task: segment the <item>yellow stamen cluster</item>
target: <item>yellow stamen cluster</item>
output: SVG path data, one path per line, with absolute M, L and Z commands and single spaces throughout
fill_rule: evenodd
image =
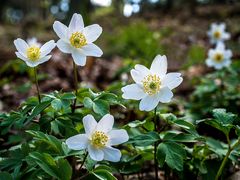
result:
M 100 149 L 98 148 L 102 148 L 107 144 L 108 140 L 108 137 L 104 132 L 100 131 L 95 131 L 92 135 L 91 139 L 91 143 L 94 147 Z
M 87 44 L 86 38 L 85 37 L 82 33 L 78 32 L 75 32 L 74 34 L 73 32 L 70 38 L 70 42 L 72 46 L 76 48 L 80 48 L 85 45 Z
M 221 33 L 219 31 L 215 31 L 213 34 L 214 38 L 219 39 L 221 37 Z
M 30 59 L 32 61 L 37 61 L 40 57 L 41 51 L 40 53 L 40 48 L 36 46 L 33 46 L 28 48 L 26 53 L 29 60 Z
M 151 96 L 152 95 L 153 95 L 159 92 L 161 86 L 161 82 L 160 78 L 156 75 L 149 75 L 145 77 L 143 81 L 142 80 L 144 92 Z
M 214 56 L 214 60 L 217 62 L 222 62 L 224 58 L 223 54 L 221 53 L 216 53 Z

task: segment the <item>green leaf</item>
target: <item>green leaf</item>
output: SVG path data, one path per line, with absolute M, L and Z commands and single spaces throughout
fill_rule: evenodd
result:
M 180 145 L 174 142 L 170 142 L 164 142 L 160 143 L 158 147 L 157 148 L 157 157 L 160 165 L 161 167 L 164 165 L 165 161 L 169 167 L 178 171 L 183 171 L 183 162 L 186 157 L 186 152 L 184 148 Z
M 94 100 L 93 108 L 94 112 L 101 115 L 102 116 L 106 115 L 105 114 L 109 113 L 109 105 L 106 101 L 99 99 L 95 101 Z
M 172 132 L 167 132 L 161 133 L 163 136 L 163 140 L 165 141 L 170 140 L 168 141 L 183 142 L 196 142 L 198 141 L 197 137 L 191 134 L 182 133 L 176 132 L 170 131 Z
M 12 175 L 7 172 L 0 172 L 0 179 L 3 180 L 13 180 L 13 177 L 11 176 Z
M 196 136 L 199 136 L 194 125 L 191 123 L 182 119 L 177 119 L 179 120 L 175 120 L 174 123 L 176 125 L 182 128 L 188 132 Z
M 57 99 L 55 99 L 51 102 L 51 106 L 57 111 L 61 110 L 62 106 L 62 104 L 61 100 L 56 98 Z
M 61 97 L 61 99 L 69 100 L 73 100 L 77 98 L 76 97 L 74 93 L 70 92 L 66 93 L 64 93 Z
M 45 152 L 51 153 L 53 154 L 64 155 L 64 153 L 62 149 L 62 142 L 55 137 L 51 135 L 45 134 L 42 132 L 38 131 L 34 131 L 28 130 L 26 132 L 32 135 L 37 141 L 35 143 L 36 148 L 40 151 Z
M 89 109 L 92 109 L 94 102 L 92 101 L 93 100 L 88 97 L 85 97 L 83 101 L 84 108 L 85 107 Z
M 52 156 L 46 153 L 31 152 L 29 156 L 35 160 L 36 164 L 40 166 L 45 172 L 51 176 L 56 178 L 60 180 L 70 180 L 72 175 L 72 170 L 70 165 L 67 160 L 63 159 L 59 159 L 55 161 Z
M 155 142 L 159 140 L 160 140 L 160 138 L 158 134 L 159 133 L 157 133 L 153 131 L 151 132 L 147 132 L 149 133 L 137 135 L 131 138 L 130 139 L 127 143 L 136 145 L 137 146 L 146 146 L 151 145 Z
M 146 120 L 142 121 L 137 120 L 129 122 L 126 126 L 131 127 L 129 128 L 134 128 L 142 125 L 146 123 Z
M 36 106 L 33 110 L 31 114 L 28 118 L 28 121 L 30 121 L 35 117 L 38 115 L 49 106 L 52 100 L 48 100 L 50 101 L 46 101 L 42 102 Z
M 112 175 L 111 172 L 107 171 L 109 170 L 101 169 L 96 169 L 98 170 L 94 170 L 92 173 L 97 179 L 102 180 L 117 180 L 117 178 Z
M 218 120 L 219 120 L 220 123 L 224 125 L 232 124 L 236 117 L 237 116 L 231 113 L 227 113 L 226 110 L 227 109 L 214 109 L 213 112 L 213 116 Z

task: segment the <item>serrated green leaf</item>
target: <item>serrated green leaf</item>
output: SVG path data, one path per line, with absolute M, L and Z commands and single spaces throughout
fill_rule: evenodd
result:
M 151 145 L 155 142 L 159 140 L 160 140 L 160 138 L 158 134 L 159 133 L 157 133 L 153 131 L 151 132 L 147 132 L 149 133 L 137 135 L 131 138 L 130 139 L 127 143 L 129 144 L 133 144 L 137 146 L 146 146 Z
M 180 145 L 174 142 L 170 142 L 171 141 L 167 142 L 161 142 L 157 148 L 157 156 L 159 163 L 162 168 L 163 165 L 165 161 L 169 167 L 178 171 L 182 171 L 183 169 L 183 162 L 186 157 L 186 152 L 184 148 Z

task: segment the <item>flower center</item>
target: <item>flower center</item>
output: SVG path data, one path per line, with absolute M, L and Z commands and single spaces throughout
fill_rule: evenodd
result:
M 35 61 L 39 59 L 40 57 L 41 52 L 40 54 L 40 48 L 35 46 L 33 46 L 28 48 L 26 53 L 29 60 L 30 58 L 31 61 Z
M 100 131 L 96 131 L 92 134 L 91 141 L 92 145 L 96 148 L 103 148 L 106 144 L 109 138 L 108 137 L 104 132 Z
M 161 82 L 160 78 L 156 75 L 149 75 L 145 77 L 143 81 L 142 80 L 144 92 L 151 96 L 152 95 L 153 95 L 159 92 L 161 86 Z
M 214 60 L 217 62 L 222 62 L 224 58 L 222 53 L 216 53 L 214 57 Z
M 213 35 L 215 37 L 213 38 L 219 39 L 221 37 L 221 33 L 219 31 L 215 31 Z
M 87 44 L 85 36 L 81 33 L 79 32 L 75 32 L 74 34 L 73 32 L 70 38 L 70 42 L 72 46 L 76 48 L 80 48 L 85 45 Z

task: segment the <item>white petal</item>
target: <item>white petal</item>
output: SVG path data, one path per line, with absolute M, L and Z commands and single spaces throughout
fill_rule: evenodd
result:
M 226 59 L 230 59 L 232 56 L 232 51 L 231 50 L 227 50 L 224 52 L 224 56 Z
M 96 130 L 106 132 L 106 133 L 112 130 L 112 129 L 114 122 L 114 117 L 112 115 L 108 114 L 104 115 L 100 121 L 99 121 L 97 125 Z
M 217 43 L 216 50 L 223 51 L 225 50 L 225 46 L 223 42 L 222 43 L 221 41 Z
M 144 77 L 150 74 L 151 74 L 150 70 L 144 66 L 142 65 L 137 64 L 136 66 L 135 64 L 135 69 L 140 72 L 144 75 Z
M 231 60 L 229 59 L 228 59 L 224 61 L 223 64 L 226 68 L 227 67 L 231 64 Z
M 71 32 L 82 31 L 83 27 L 84 29 L 84 24 L 82 16 L 80 14 L 74 13 L 71 19 L 69 26 L 69 28 Z
M 222 37 L 225 41 L 226 40 L 230 39 L 231 35 L 230 34 L 225 32 L 226 33 L 223 33 Z
M 212 67 L 214 65 L 214 61 L 211 59 L 209 57 L 206 61 L 207 66 Z
M 104 160 L 110 161 L 112 162 L 116 162 L 120 161 L 121 155 L 121 151 L 115 148 L 110 147 L 106 147 L 103 149 L 104 155 Z
M 40 49 L 41 53 L 41 57 L 45 56 L 51 52 L 53 48 L 54 49 L 56 45 L 57 44 L 53 41 L 55 40 L 53 40 L 46 42 Z
M 181 73 L 170 73 L 166 74 L 166 75 L 162 81 L 162 85 L 165 86 L 166 86 L 170 89 L 173 89 L 180 85 L 183 80 L 182 76 L 181 78 Z
M 219 69 L 218 70 L 223 68 L 224 67 L 223 64 L 217 63 L 216 63 L 213 65 L 215 69 Z
M 158 94 L 158 98 L 160 102 L 165 103 L 166 103 L 170 102 L 172 97 L 173 97 L 173 94 L 171 90 L 167 87 L 162 87 L 164 88 L 161 88 Z
M 97 125 L 97 123 L 93 116 L 92 115 L 88 115 L 83 118 L 83 123 L 86 135 L 89 137 L 95 129 Z
M 61 23 L 62 22 L 56 21 L 55 21 L 53 25 L 53 28 L 55 32 L 58 36 L 58 37 L 67 41 L 68 40 L 67 37 L 68 31 L 68 27 Z
M 211 49 L 208 51 L 208 57 L 212 59 L 214 58 L 216 51 L 217 50 Z
M 131 76 L 136 83 L 142 84 L 142 81 L 145 77 L 145 75 L 139 71 L 138 71 L 134 69 L 133 69 L 130 71 L 131 75 Z
M 164 76 L 166 74 L 167 70 L 167 59 L 165 55 L 164 56 L 158 55 L 154 58 L 154 59 L 151 66 L 150 70 L 152 74 L 156 74 L 156 75 L 160 76 L 160 78 Z
M 110 139 L 109 140 L 109 144 L 112 145 L 117 145 L 128 141 L 129 137 L 126 130 L 122 129 L 118 130 L 111 130 L 108 134 Z
M 218 28 L 222 31 L 224 31 L 226 27 L 226 24 L 224 23 L 222 23 L 218 25 Z
M 72 47 L 70 44 L 65 42 L 64 40 L 60 39 L 57 41 L 57 46 L 60 50 L 61 51 L 64 53 L 71 53 L 73 48 Z
M 33 37 L 34 38 L 27 39 L 27 42 L 29 46 L 35 46 L 40 47 L 41 45 L 41 43 L 37 42 L 37 38 Z
M 26 54 L 27 48 L 29 47 L 27 43 L 23 40 L 19 38 L 15 40 L 14 39 L 14 44 L 16 48 L 20 53 L 25 54 Z
M 72 57 L 75 63 L 80 66 L 84 66 L 86 63 L 86 56 L 81 53 L 78 49 L 73 49 L 72 52 Z
M 24 61 L 27 61 L 28 59 L 20 53 L 19 52 L 15 52 L 16 56 Z
M 36 61 L 37 66 L 39 64 L 41 64 L 47 61 L 51 58 L 51 55 L 50 55 L 43 57 Z
M 67 139 L 66 142 L 67 145 L 69 149 L 78 150 L 86 149 L 89 141 L 86 135 L 87 134 L 79 134 L 74 136 L 73 136 Z
M 102 150 L 100 149 L 98 149 L 94 148 L 90 143 L 88 146 L 88 151 L 91 158 L 92 159 L 96 161 L 102 161 L 104 157 L 104 154 Z
M 92 43 L 90 44 L 88 44 L 82 47 L 81 49 L 84 55 L 85 54 L 87 56 L 91 56 L 98 57 L 102 56 L 103 52 L 102 51 L 99 47 Z
M 102 31 L 102 27 L 97 24 L 93 24 L 93 25 L 88 26 L 83 29 L 83 34 L 84 34 L 86 38 L 88 43 L 91 43 L 97 40 L 97 38 L 101 35 Z
M 132 85 L 128 85 L 124 87 L 121 89 L 123 93 L 122 97 L 125 99 L 128 99 L 139 100 L 145 97 L 146 95 L 145 91 L 144 93 L 142 86 L 141 88 L 141 85 L 137 84 L 130 84 Z
M 159 102 L 159 98 L 157 93 L 156 95 L 148 96 L 145 97 L 140 101 L 139 108 L 141 111 L 150 111 L 154 109 L 158 104 Z

